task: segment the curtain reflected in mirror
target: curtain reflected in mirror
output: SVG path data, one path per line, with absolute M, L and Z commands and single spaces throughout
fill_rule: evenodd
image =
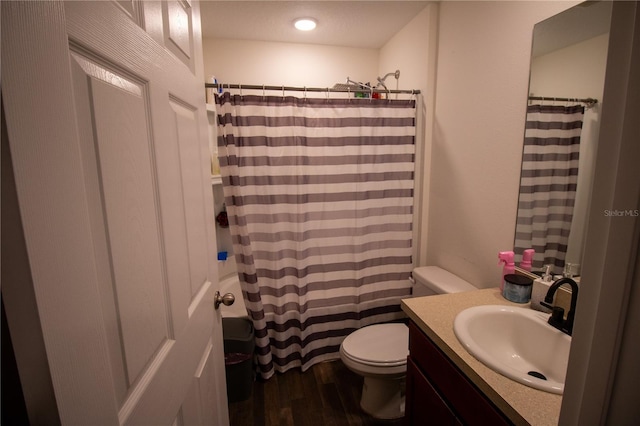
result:
M 536 251 L 533 262 L 533 270 L 541 270 L 545 264 L 552 264 L 554 273 L 561 273 L 566 262 L 580 265 L 593 177 L 593 169 L 598 140 L 600 114 L 606 63 L 611 5 L 607 2 L 585 2 L 536 25 L 534 31 L 523 157 L 514 246 L 516 261 L 520 261 L 523 250 L 533 247 Z
M 580 105 L 566 106 L 543 105 L 536 104 L 528 106 L 526 122 L 517 220 L 516 224 L 515 251 L 521 253 L 528 248 L 535 249 L 534 266 L 540 267 L 544 264 L 554 265 L 555 269 L 564 267 L 565 260 L 571 228 L 577 187 L 580 146 L 580 137 L 583 121 L 584 107 Z

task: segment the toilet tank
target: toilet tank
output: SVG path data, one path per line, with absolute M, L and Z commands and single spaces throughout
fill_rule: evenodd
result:
M 413 269 L 413 277 L 415 281 L 413 289 L 413 297 L 427 296 L 429 295 L 455 293 L 467 291 L 476 290 L 477 288 L 468 282 L 457 276 L 437 266 L 426 266 Z

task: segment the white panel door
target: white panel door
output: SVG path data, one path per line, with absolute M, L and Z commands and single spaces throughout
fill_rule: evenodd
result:
M 94 425 L 137 424 L 141 425 L 228 424 L 220 315 L 213 308 L 213 297 L 218 285 L 208 140 L 202 69 L 199 5 L 188 1 L 144 2 L 124 1 L 7 2 L 2 5 L 3 96 L 19 201 L 39 314 L 59 412 L 63 424 Z

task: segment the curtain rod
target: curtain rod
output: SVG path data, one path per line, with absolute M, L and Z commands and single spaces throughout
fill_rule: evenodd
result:
M 300 87 L 284 86 L 262 85 L 228 84 L 226 83 L 205 83 L 205 88 L 239 89 L 271 91 L 291 91 L 337 93 L 352 93 L 370 92 L 396 94 L 421 94 L 420 90 L 415 89 L 409 90 L 401 90 L 369 89 L 354 89 L 342 88 L 338 89 L 330 88 Z
M 530 100 L 549 101 L 572 102 L 577 102 L 586 104 L 588 108 L 593 106 L 598 103 L 598 100 L 593 98 L 571 98 L 551 97 L 529 96 L 528 99 Z

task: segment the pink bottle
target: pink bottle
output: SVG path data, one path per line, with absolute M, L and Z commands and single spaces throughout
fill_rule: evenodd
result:
M 501 291 L 505 290 L 504 289 L 504 276 L 509 274 L 513 274 L 515 272 L 514 253 L 513 251 L 505 251 L 501 252 L 500 251 L 498 256 L 499 260 L 498 264 L 504 264 L 503 271 L 501 279 L 500 286 Z
M 532 263 L 535 252 L 535 250 L 533 249 L 527 249 L 523 251 L 522 260 L 520 264 L 520 267 L 525 270 L 530 271 L 531 271 L 532 267 Z

